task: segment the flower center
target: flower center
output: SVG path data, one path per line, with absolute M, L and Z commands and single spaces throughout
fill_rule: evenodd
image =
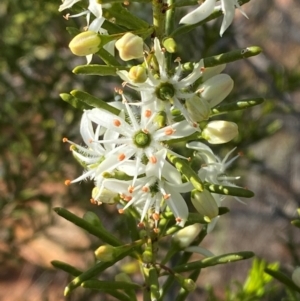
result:
M 134 144 L 139 148 L 145 148 L 150 145 L 151 141 L 151 137 L 150 134 L 146 133 L 142 131 L 140 131 L 136 133 L 133 139 L 134 140 Z
M 169 100 L 174 96 L 175 92 L 174 86 L 171 84 L 167 82 L 166 83 L 162 83 L 156 90 L 155 92 L 157 97 L 162 100 L 164 101 Z

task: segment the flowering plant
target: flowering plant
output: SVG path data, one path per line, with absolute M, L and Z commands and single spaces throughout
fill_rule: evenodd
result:
M 67 138 L 62 139 L 69 144 L 74 157 L 83 167 L 83 174 L 75 179 L 64 181 L 68 185 L 87 179 L 93 181 L 94 187 L 91 193 L 91 203 L 99 205 L 103 203 L 114 204 L 120 214 L 126 214 L 131 241 L 121 240 L 107 230 L 94 213 L 82 219 L 62 208 L 54 208 L 57 213 L 101 239 L 104 243 L 95 252 L 96 263 L 93 267 L 84 272 L 56 260 L 53 264 L 76 277 L 66 286 L 65 295 L 69 294 L 78 286 L 104 291 L 120 300 L 136 300 L 135 290 L 142 290 L 144 300 L 164 300 L 175 280 L 180 284 L 177 300 L 185 300 L 188 294 L 196 288 L 195 283 L 202 268 L 253 257 L 253 252 L 242 252 L 215 255 L 200 245 L 205 236 L 213 230 L 219 217 L 229 211 L 221 203 L 229 194 L 238 200 L 254 196 L 251 191 L 233 184 L 239 177 L 227 176 L 226 169 L 238 156 L 228 159 L 236 150 L 230 151 L 222 161 L 211 149 L 211 145 L 227 143 L 238 137 L 238 125 L 233 122 L 214 118 L 224 113 L 248 108 L 262 103 L 263 99 L 259 98 L 241 100 L 231 103 L 221 104 L 233 88 L 233 81 L 229 75 L 223 73 L 226 63 L 260 54 L 260 48 L 254 46 L 211 57 L 202 58 L 195 62 L 182 63 L 180 59 L 173 57 L 181 40 L 179 36 L 224 14 L 221 30 L 221 36 L 233 20 L 235 8 L 240 8 L 246 1 L 221 0 L 221 6 L 216 6 L 216 1 L 207 0 L 179 21 L 187 25 L 176 27 L 175 10 L 192 3 L 188 1 L 139 1 L 141 6 L 152 5 L 154 23 L 150 24 L 135 15 L 130 9 L 116 1 L 89 1 L 87 9 L 81 0 L 65 0 L 58 10 L 75 9 L 81 11 L 76 14 L 67 14 L 65 18 L 87 16 L 87 26 L 83 32 L 74 29 L 68 29 L 74 36 L 69 45 L 70 49 L 75 55 L 87 57 L 87 64 L 75 67 L 73 73 L 86 75 L 115 76 L 120 79 L 120 86 L 115 88 L 115 101 L 108 103 L 85 92 L 77 90 L 61 95 L 62 99 L 83 111 L 80 127 L 80 132 L 85 145 L 76 144 Z M 99 274 L 126 257 L 137 261 L 144 279 L 136 284 L 127 274 L 117 274 L 114 282 L 96 279 Z M 176 266 L 170 266 L 169 262 L 175 254 L 182 251 L 183 255 Z M 169 238 L 170 247 L 165 255 L 159 253 L 160 245 Z M 206 257 L 202 260 L 188 262 L 193 252 Z M 102 64 L 91 64 L 94 55 L 100 57 Z

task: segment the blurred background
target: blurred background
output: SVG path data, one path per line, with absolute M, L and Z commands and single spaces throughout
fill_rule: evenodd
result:
M 84 27 L 78 20 L 66 21 L 58 11 L 61 1 L 1 0 L 0 7 L 0 190 L 0 300 L 7 301 L 54 301 L 64 300 L 63 290 L 69 279 L 66 273 L 51 268 L 50 261 L 55 259 L 67 262 L 81 269 L 89 267 L 93 262 L 93 249 L 99 245 L 97 241 L 75 226 L 54 214 L 52 208 L 62 206 L 81 216 L 88 210 L 96 212 L 107 228 L 116 231 L 121 228 L 119 216 L 114 208 L 107 206 L 96 207 L 89 203 L 92 183 L 86 182 L 66 187 L 63 180 L 77 178 L 83 170 L 73 159 L 67 145 L 61 143 L 64 136 L 80 144 L 79 127 L 81 113 L 60 99 L 59 94 L 76 89 L 81 89 L 107 100 L 111 100 L 113 85 L 108 78 L 76 76 L 71 71 L 76 65 L 85 64 L 85 58 L 75 58 L 66 47 L 71 39 L 65 28 L 71 26 Z M 266 99 L 263 105 L 244 111 L 235 112 L 223 118 L 237 122 L 240 130 L 239 138 L 227 145 L 213 149 L 222 157 L 235 146 L 244 154 L 231 168 L 230 174 L 243 176 L 239 184 L 255 191 L 255 197 L 242 204 L 233 199 L 228 199 L 225 204 L 232 211 L 221 218 L 213 233 L 204 239 L 203 246 L 217 254 L 246 250 L 254 251 L 258 257 L 270 262 L 278 261 L 283 271 L 290 275 L 296 265 L 300 263 L 300 235 L 289 222 L 296 217 L 296 209 L 300 206 L 300 2 L 295 0 L 252 0 L 242 7 L 249 17 L 248 21 L 238 10 L 233 24 L 220 40 L 219 36 L 220 20 L 209 24 L 182 38 L 182 45 L 178 52 L 183 61 L 192 61 L 223 52 L 254 45 L 262 47 L 264 52 L 257 57 L 227 65 L 226 71 L 235 81 L 234 91 L 227 97 L 226 102 L 253 97 L 262 97 Z M 235 281 L 243 283 L 252 261 L 247 261 L 203 270 L 199 280 L 199 289 L 189 299 L 210 300 L 207 294 L 208 286 L 212 285 L 216 300 L 225 300 L 224 291 Z M 69 300 L 99 300 L 96 294 L 78 289 L 78 293 L 72 295 Z M 279 285 L 275 294 L 257 300 L 281 300 L 284 293 Z M 130 9 L 137 9 L 146 20 L 147 13 L 135 4 Z M 113 300 L 103 296 L 102 300 Z

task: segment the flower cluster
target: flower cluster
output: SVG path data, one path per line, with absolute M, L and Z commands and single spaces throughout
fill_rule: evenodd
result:
M 91 201 L 96 204 L 107 203 L 116 203 L 120 213 L 132 206 L 140 215 L 139 221 L 141 225 L 145 223 L 150 224 L 156 229 L 162 213 L 168 210 L 172 212 L 178 225 L 184 226 L 189 216 L 188 206 L 182 194 L 190 191 L 192 204 L 210 225 L 209 230 L 213 228 L 219 214 L 219 206 L 224 197 L 210 191 L 204 187 L 205 182 L 217 185 L 234 186 L 229 181 L 237 179 L 225 176 L 225 170 L 235 158 L 227 162 L 229 153 L 222 162 L 208 146 L 199 140 L 205 141 L 210 144 L 220 144 L 233 140 L 238 134 L 238 126 L 233 122 L 221 120 L 209 120 L 214 109 L 226 98 L 233 88 L 233 81 L 229 75 L 222 73 L 226 64 L 220 64 L 214 67 L 206 68 L 203 59 L 193 64 L 188 72 L 178 57 L 174 68 L 170 68 L 169 54 L 156 36 L 152 41 L 152 47 L 145 45 L 142 37 L 130 32 L 109 36 L 108 32 L 100 27 L 105 21 L 102 5 L 95 0 L 89 0 L 88 8 L 80 13 L 69 17 L 87 16 L 87 31 L 76 36 L 70 43 L 71 50 L 78 55 L 86 55 L 89 63 L 92 55 L 113 41 L 122 62 L 138 59 L 140 63 L 129 68 L 116 68 L 116 74 L 123 82 L 123 89 L 116 89 L 122 101 L 85 110 L 81 120 L 80 130 L 85 146 L 78 145 L 64 137 L 63 141 L 71 144 L 71 150 L 75 158 L 84 168 L 84 173 L 76 179 L 66 181 L 67 185 L 87 179 L 94 181 Z M 207 17 L 214 9 L 215 1 L 208 0 L 196 10 L 181 20 L 182 23 L 194 23 Z M 178 158 L 187 169 L 192 170 L 193 162 L 201 160 L 201 163 L 194 172 L 202 188 L 195 186 L 186 174 L 171 161 L 170 157 Z M 235 1 L 224 1 L 221 5 L 225 15 L 221 33 L 228 27 L 234 10 L 239 4 Z M 193 156 L 188 158 L 171 148 L 173 143 L 187 142 L 186 150 L 197 150 Z M 65 0 L 58 10 L 62 11 L 71 7 L 80 0 Z M 137 95 L 138 100 L 132 100 L 133 95 Z M 107 41 L 99 34 L 107 35 Z M 109 109 L 115 107 L 119 113 Z

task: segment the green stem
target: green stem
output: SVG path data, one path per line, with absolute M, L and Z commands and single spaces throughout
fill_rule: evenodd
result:
M 153 18 L 153 23 L 155 35 L 161 42 L 162 40 L 165 35 L 165 26 L 166 12 L 166 8 L 164 3 L 160 0 L 152 0 Z

